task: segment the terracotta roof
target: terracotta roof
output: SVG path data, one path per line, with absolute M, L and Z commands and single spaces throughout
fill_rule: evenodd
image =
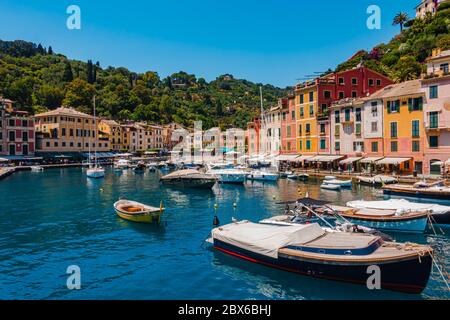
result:
M 398 97 L 410 95 L 422 94 L 421 89 L 421 80 L 412 80 L 397 84 L 393 84 L 386 87 L 376 92 L 363 100 L 367 101 L 369 100 L 380 99 Z
M 93 118 L 93 116 L 80 112 L 72 108 L 61 107 L 47 112 L 46 112 L 35 115 L 35 117 L 57 116 L 69 116 L 78 117 L 89 118 Z
M 100 121 L 110 126 L 119 126 L 121 125 L 114 120 L 104 119 L 103 119 Z

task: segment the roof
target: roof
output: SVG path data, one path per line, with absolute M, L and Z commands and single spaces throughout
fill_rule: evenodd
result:
M 88 118 L 92 118 L 94 117 L 90 115 L 85 113 L 80 112 L 72 108 L 61 107 L 57 108 L 57 109 L 35 115 L 35 117 L 59 116 L 68 116 L 79 117 Z
M 426 61 L 431 61 L 443 58 L 450 58 L 450 50 L 444 50 L 446 51 L 442 51 L 438 54 L 427 58 Z
M 110 126 L 120 126 L 120 124 L 113 120 L 105 119 L 103 119 L 100 121 Z
M 376 92 L 369 97 L 365 98 L 365 101 L 377 99 L 382 99 L 398 97 L 411 95 L 424 94 L 421 90 L 421 81 L 417 79 L 418 80 L 413 80 L 404 82 L 397 84 L 393 84 L 386 87 Z
M 357 105 L 361 105 L 365 102 L 364 98 L 346 98 L 335 102 L 331 105 L 331 108 L 344 107 L 349 107 Z

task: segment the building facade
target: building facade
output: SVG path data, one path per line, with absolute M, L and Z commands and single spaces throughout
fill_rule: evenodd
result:
M 296 109 L 295 96 L 293 95 L 288 97 L 288 101 L 286 105 L 281 110 L 282 114 L 281 129 L 281 140 L 282 150 L 281 150 L 283 154 L 297 154 L 296 131 Z
M 36 151 L 40 152 L 75 153 L 86 153 L 90 151 L 105 152 L 110 151 L 110 143 L 108 137 L 100 137 L 98 125 L 93 116 L 77 111 L 71 108 L 60 107 L 60 108 L 47 112 L 35 115 L 35 127 L 37 139 L 36 144 Z
M 0 112 L 1 116 L 0 123 L 0 155 L 7 156 L 32 156 L 35 152 L 35 135 L 34 122 L 32 118 L 30 118 L 26 112 L 13 111 L 13 108 L 6 105 L 0 105 Z

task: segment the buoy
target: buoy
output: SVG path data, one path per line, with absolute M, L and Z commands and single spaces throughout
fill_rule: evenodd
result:
M 214 226 L 219 226 L 220 224 L 220 222 L 217 216 L 214 216 L 213 223 Z
M 237 207 L 237 203 L 236 202 L 233 204 L 234 208 L 236 208 Z
M 216 209 L 218 208 L 218 204 L 216 202 L 214 205 L 215 210 Z

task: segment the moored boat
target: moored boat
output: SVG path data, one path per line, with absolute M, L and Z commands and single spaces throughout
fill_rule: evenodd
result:
M 187 188 L 194 188 L 211 189 L 215 185 L 218 180 L 218 178 L 212 175 L 207 175 L 198 171 L 198 170 L 189 169 L 187 170 L 179 170 L 165 176 L 160 179 L 161 183 L 172 186 Z
M 221 169 L 217 170 L 210 170 L 205 173 L 208 175 L 214 176 L 218 178 L 219 183 L 228 184 L 242 184 L 245 182 L 246 178 L 246 173 L 240 170 L 230 169 Z
M 30 168 L 32 172 L 43 172 L 44 170 L 45 169 L 41 166 L 31 166 Z
M 320 186 L 322 190 L 323 189 L 328 190 L 339 191 L 341 188 L 341 186 L 336 184 L 332 184 L 324 183 Z
M 349 207 L 359 209 L 366 209 L 389 210 L 396 210 L 397 213 L 408 212 L 429 212 L 432 218 L 431 219 L 433 223 L 440 224 L 450 224 L 450 206 L 446 206 L 437 204 L 427 203 L 419 203 L 411 202 L 405 199 L 392 199 L 384 201 L 366 201 L 362 200 L 356 201 L 351 201 L 346 204 Z
M 345 188 L 352 187 L 352 180 L 342 180 L 334 179 L 330 179 L 328 180 L 324 180 L 324 184 L 331 185 L 336 185 L 342 188 Z
M 94 166 L 96 167 L 89 168 L 86 173 L 88 178 L 98 179 L 101 178 L 105 177 L 105 169 L 98 166 Z
M 427 284 L 431 271 L 433 250 L 428 246 L 423 245 L 392 243 L 383 241 L 380 237 L 369 235 L 364 235 L 349 233 L 327 232 L 317 224 L 293 225 L 285 226 L 261 224 L 257 224 L 246 221 L 242 221 L 213 229 L 211 240 L 215 249 L 229 255 L 251 262 L 295 273 L 314 277 L 365 285 L 371 275 L 368 268 L 376 265 L 380 270 L 382 276 L 380 280 L 382 289 L 386 289 L 417 294 L 423 291 Z
M 414 185 L 397 184 L 385 186 L 383 189 L 384 194 L 391 196 L 398 196 L 414 198 L 421 199 L 433 199 L 445 201 L 450 201 L 450 187 L 446 186 L 444 182 L 440 181 L 432 184 L 424 184 L 422 183 Z
M 126 200 L 120 200 L 114 204 L 115 211 L 118 216 L 126 220 L 134 222 L 145 223 L 160 223 L 161 216 L 165 210 L 161 204 L 159 208 L 149 206 L 138 202 Z
M 139 162 L 134 168 L 133 166 L 133 171 L 136 173 L 144 173 L 147 167 L 145 163 L 143 162 Z
M 378 176 L 371 177 L 359 176 L 356 178 L 358 183 L 366 185 L 375 186 L 379 186 L 377 187 L 383 186 L 389 184 L 394 184 L 398 183 L 398 179 L 394 177 L 387 176 L 381 175 L 376 175 Z
M 248 180 L 263 181 L 277 181 L 279 177 L 278 174 L 262 171 L 255 170 L 250 172 L 246 176 Z

